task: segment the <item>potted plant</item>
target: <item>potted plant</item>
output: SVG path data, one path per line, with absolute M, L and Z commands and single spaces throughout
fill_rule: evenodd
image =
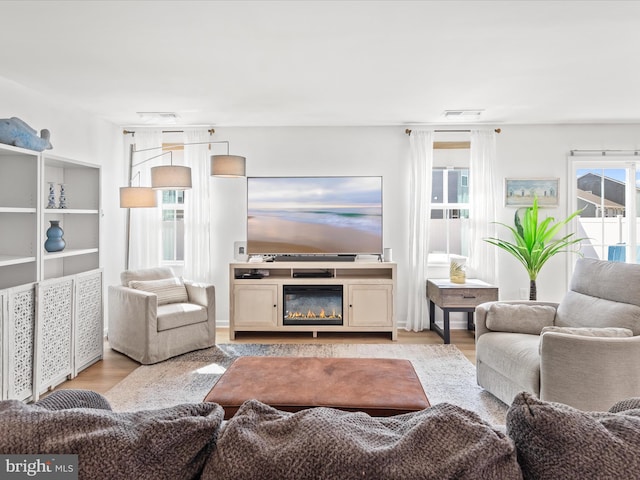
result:
M 509 229 L 513 236 L 514 242 L 492 237 L 483 240 L 502 249 L 513 255 L 519 262 L 523 264 L 529 276 L 530 281 L 529 300 L 537 300 L 537 292 L 536 279 L 541 269 L 546 262 L 557 253 L 570 251 L 569 246 L 579 244 L 585 238 L 574 238 L 574 232 L 554 240 L 557 233 L 575 217 L 579 215 L 582 210 L 576 211 L 565 219 L 554 224 L 554 217 L 548 217 L 539 222 L 537 198 L 534 198 L 533 206 L 527 208 L 521 221 L 519 211 L 516 211 L 514 220 L 515 228 L 499 222 L 494 222 Z

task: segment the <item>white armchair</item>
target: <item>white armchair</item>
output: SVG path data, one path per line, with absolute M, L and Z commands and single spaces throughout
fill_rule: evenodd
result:
M 153 364 L 184 353 L 213 346 L 215 342 L 215 291 L 213 285 L 199 284 L 177 279 L 170 268 L 155 268 L 139 270 L 128 270 L 121 274 L 121 285 L 109 286 L 108 297 L 109 306 L 108 339 L 111 348 L 122 353 L 143 364 Z
M 640 265 L 618 263 L 582 258 L 577 263 L 568 293 L 559 304 L 539 302 L 488 302 L 476 308 L 476 363 L 478 384 L 509 405 L 516 394 L 522 391 L 533 393 L 543 400 L 563 403 L 585 411 L 606 411 L 619 400 L 640 395 Z

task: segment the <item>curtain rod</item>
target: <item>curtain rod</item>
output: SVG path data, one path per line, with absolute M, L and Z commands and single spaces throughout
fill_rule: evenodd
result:
M 184 131 L 182 130 L 163 130 L 162 133 L 184 133 Z M 135 135 L 135 131 L 126 130 L 122 130 L 124 135 L 130 134 L 134 136 Z M 215 129 L 212 128 L 208 130 L 209 134 L 211 135 L 215 133 Z
M 603 156 L 614 154 L 612 155 L 632 155 L 636 156 L 640 155 L 640 150 L 571 150 L 569 155 L 573 156 L 583 154 L 588 154 L 590 155 L 595 154 L 599 154 Z
M 469 132 L 472 130 L 466 129 L 458 130 L 454 129 L 450 129 L 448 130 L 434 130 L 434 132 L 443 133 L 452 133 L 465 132 Z M 406 129 L 405 132 L 407 135 L 411 135 L 412 130 L 410 129 Z M 497 133 L 501 133 L 501 128 L 497 128 L 493 130 Z

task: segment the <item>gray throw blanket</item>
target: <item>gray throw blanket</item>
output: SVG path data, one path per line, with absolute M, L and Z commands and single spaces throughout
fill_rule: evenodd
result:
M 28 405 L 20 401 L 10 400 L 0 402 L 0 454 L 37 454 L 50 453 L 78 455 L 80 479 L 156 480 L 167 479 L 181 480 L 198 478 L 206 460 L 215 446 L 223 416 L 223 410 L 219 405 L 212 403 L 186 404 L 164 409 L 132 412 L 115 412 L 104 409 L 105 405 L 100 399 L 83 396 L 82 400 L 102 408 L 75 408 L 59 410 L 50 410 L 66 403 L 70 398 L 53 398 L 38 405 Z
M 422 479 L 462 479 L 505 480 L 522 478 L 516 459 L 514 445 L 506 436 L 483 421 L 474 413 L 449 404 L 440 404 L 422 411 L 393 417 L 371 417 L 361 412 L 346 412 L 328 408 L 315 408 L 294 413 L 282 412 L 252 399 L 244 404 L 232 419 L 228 421 L 218 441 L 217 447 L 203 470 L 202 480 L 295 480 L 318 479 L 327 480 L 396 479 L 401 480 Z
M 640 412 L 637 399 L 624 400 L 611 408 L 613 412 L 584 412 L 563 404 L 543 401 L 529 393 L 523 392 L 515 397 L 507 415 L 507 431 L 517 447 L 518 458 L 525 479 L 578 479 L 582 480 L 627 479 L 640 479 Z

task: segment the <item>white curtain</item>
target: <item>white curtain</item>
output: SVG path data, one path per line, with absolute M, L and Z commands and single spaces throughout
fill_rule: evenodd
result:
M 410 191 L 410 227 L 409 250 L 408 313 L 406 323 L 406 330 L 419 331 L 429 328 L 428 303 L 426 297 L 426 275 L 429 247 L 429 232 L 433 158 L 433 130 L 412 130 L 410 137 L 410 156 L 411 168 Z
M 210 196 L 209 192 L 210 176 L 209 145 L 203 143 L 211 140 L 207 129 L 193 129 L 184 131 L 184 165 L 191 167 L 192 179 L 192 189 L 185 191 L 185 198 L 184 203 L 185 213 L 184 218 L 185 230 L 184 277 L 194 281 L 203 282 L 211 282 L 212 278 L 210 234 Z M 191 143 L 201 143 L 194 145 L 186 145 Z
M 496 247 L 487 243 L 483 239 L 496 236 L 496 226 L 493 222 L 497 219 L 497 204 L 501 201 L 496 192 L 503 191 L 496 178 L 496 133 L 492 130 L 471 130 L 470 139 L 470 175 L 471 179 L 470 188 L 470 242 L 468 268 L 473 276 L 496 286 L 498 281 L 497 256 Z
M 159 266 L 162 260 L 162 209 L 158 208 L 130 208 L 129 269 L 151 268 Z M 133 165 L 140 164 L 132 168 L 133 176 L 139 172 L 139 179 L 134 180 L 132 186 L 151 186 L 150 168 L 162 164 L 165 157 L 160 157 L 141 164 L 139 163 L 162 153 L 161 148 L 154 148 L 162 146 L 162 130 L 147 130 L 134 133 L 133 140 L 137 151 L 149 149 L 153 150 L 134 153 L 132 159 Z M 160 205 L 160 197 L 157 204 Z

